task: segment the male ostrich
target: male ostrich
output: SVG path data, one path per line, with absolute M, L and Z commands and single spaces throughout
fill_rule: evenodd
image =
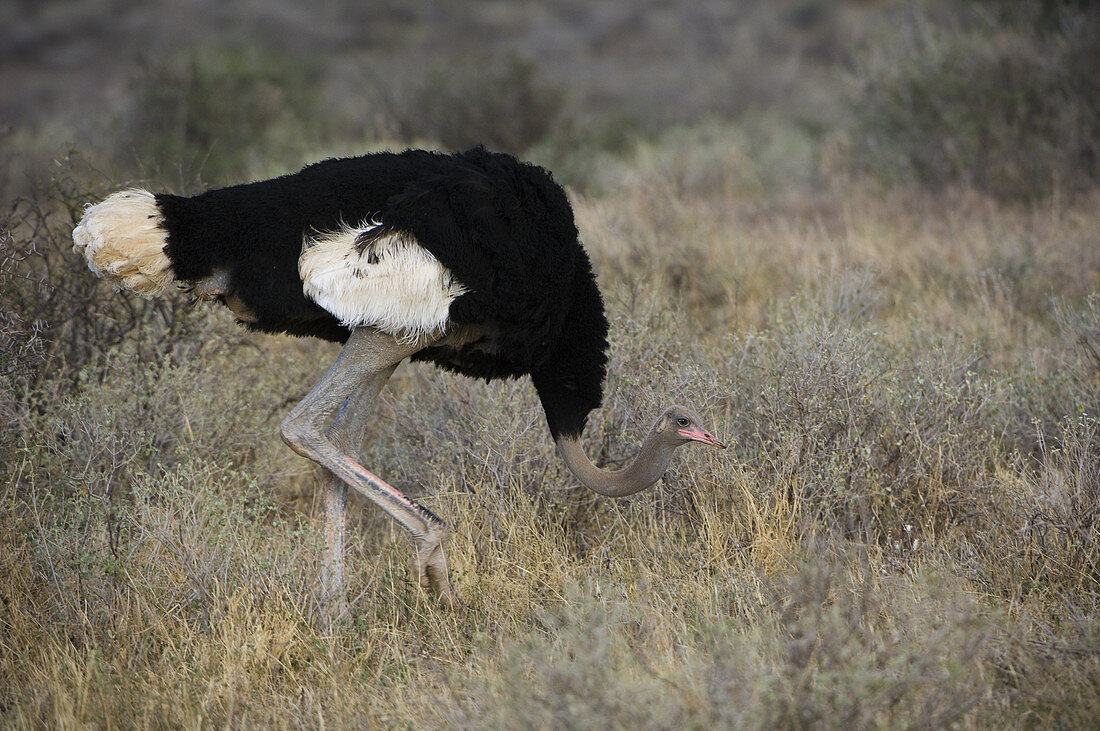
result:
M 570 204 L 547 170 L 479 148 L 453 155 L 414 150 L 319 162 L 291 175 L 185 197 L 134 190 L 122 191 L 87 209 L 72 238 L 93 272 L 146 297 L 162 295 L 176 282 L 202 299 L 222 302 L 248 329 L 310 336 L 345 343 L 333 367 L 281 423 L 281 436 L 293 450 L 325 467 L 325 551 L 322 586 L 326 604 L 343 613 L 343 537 L 348 484 L 409 529 L 414 543 L 413 565 L 421 583 L 447 604 L 455 602 L 442 545 L 449 531 L 440 518 L 364 468 L 359 455 L 372 405 L 385 382 L 404 358 L 431 362 L 458 373 L 485 379 L 530 375 L 561 457 L 580 483 L 601 495 L 626 496 L 651 486 L 662 476 L 676 447 L 691 441 L 722 447 L 692 410 L 674 405 L 660 415 L 631 465 L 616 472 L 601 471 L 588 460 L 578 442 L 590 411 L 600 405 L 605 372 L 607 323 L 589 259 L 580 244 Z

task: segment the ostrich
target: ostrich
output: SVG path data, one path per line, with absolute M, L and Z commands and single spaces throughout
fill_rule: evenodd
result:
M 449 528 L 439 517 L 366 469 L 359 455 L 373 404 L 385 382 L 403 359 L 431 362 L 454 372 L 485 379 L 530 375 L 561 458 L 580 483 L 603 496 L 626 496 L 651 486 L 662 476 L 676 448 L 692 441 L 723 448 L 692 409 L 673 405 L 659 416 L 631 464 L 618 471 L 601 471 L 586 456 L 579 442 L 589 413 L 601 404 L 608 330 L 600 294 L 565 193 L 545 169 L 479 147 L 456 155 L 416 150 L 321 161 L 288 176 L 213 190 L 191 197 L 126 189 L 87 209 L 73 233 L 74 250 L 84 255 L 92 272 L 144 297 L 162 296 L 176 285 L 190 290 L 198 299 L 220 302 L 249 330 L 316 337 L 345 344 L 333 365 L 281 424 L 281 437 L 297 453 L 325 467 L 324 510 L 326 548 L 322 564 L 322 604 L 338 616 L 346 612 L 343 584 L 343 546 L 348 485 L 373 502 L 409 530 L 414 546 L 412 565 L 420 584 L 449 606 L 455 603 L 443 547 Z

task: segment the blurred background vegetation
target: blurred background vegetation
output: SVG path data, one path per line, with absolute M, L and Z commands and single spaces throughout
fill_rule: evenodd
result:
M 993 0 L 571 1 L 241 3 L 14 0 L 0 6 L 0 383 L 0 560 L 0 723 L 17 727 L 96 725 L 563 727 L 1092 727 L 1100 712 L 1100 131 L 1100 15 L 1089 2 Z M 671 399 L 696 404 L 732 449 L 681 455 L 658 488 L 618 502 L 581 495 L 556 459 L 529 383 L 477 383 L 406 364 L 387 387 L 369 450 L 374 465 L 453 522 L 452 577 L 469 610 L 443 613 L 407 579 L 405 542 L 388 521 L 354 498 L 348 560 L 352 622 L 332 629 L 316 605 L 319 473 L 279 443 L 278 422 L 336 355 L 328 344 L 247 334 L 220 310 L 114 293 L 71 253 L 71 231 L 86 205 L 127 184 L 182 193 L 290 172 L 318 158 L 416 146 L 456 149 L 482 143 L 545 164 L 568 188 L 613 321 L 607 397 L 585 433 L 588 450 L 602 464 L 622 464 L 658 409 Z
M 812 179 L 846 170 L 886 180 L 914 181 L 934 190 L 962 183 L 1004 198 L 1025 198 L 1080 188 L 1098 176 L 1100 23 L 1088 3 L 943 0 L 917 2 L 804 0 L 721 2 L 589 2 L 519 3 L 495 0 L 437 6 L 391 0 L 367 4 L 338 0 L 313 4 L 134 3 L 121 0 L 10 3 L 0 10 L 0 133 L 4 151 L 3 192 L 9 195 L 48 175 L 48 161 L 73 146 L 112 179 L 150 178 L 179 185 L 233 181 L 293 168 L 321 153 L 350 154 L 393 142 L 464 148 L 480 142 L 551 164 L 571 186 L 589 186 L 600 153 L 620 153 L 669 129 L 709 120 L 805 139 L 804 173 Z

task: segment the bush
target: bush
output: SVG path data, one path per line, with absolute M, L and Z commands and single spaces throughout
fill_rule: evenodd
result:
M 546 137 L 558 121 L 565 98 L 564 91 L 540 79 L 534 62 L 515 55 L 502 58 L 479 58 L 452 66 L 435 66 L 407 91 L 394 89 L 383 90 L 393 115 L 398 137 L 407 140 L 430 140 L 449 150 L 462 150 L 481 143 L 492 149 L 520 154 Z
M 874 295 L 873 282 L 859 277 L 828 284 L 817 299 L 796 300 L 787 312 L 781 312 L 774 331 L 740 339 L 744 354 L 733 394 L 749 466 L 766 483 L 784 486 L 801 519 L 803 534 L 835 533 L 905 551 L 940 533 L 972 509 L 988 490 L 989 478 L 986 462 L 995 447 L 991 412 L 994 390 L 990 377 L 974 372 L 981 353 L 950 340 L 925 336 L 910 345 L 892 342 L 888 333 L 864 321 Z
M 668 597 L 645 594 L 637 600 L 600 596 L 598 584 L 568 587 L 563 602 L 539 614 L 518 639 L 505 642 L 499 657 L 489 662 L 483 680 L 456 677 L 467 712 L 447 719 L 438 725 L 468 725 L 476 718 L 492 727 L 557 728 L 860 728 L 897 727 L 940 728 L 964 722 L 987 704 L 991 681 L 981 668 L 989 660 L 992 629 L 974 601 L 931 572 L 903 582 L 875 577 L 853 559 L 823 551 L 813 562 L 792 568 L 784 581 L 765 581 L 756 617 L 695 618 L 690 629 L 678 624 L 677 607 L 660 603 Z
M 30 348 L 26 335 L 33 331 L 37 365 L 32 377 L 23 379 L 25 385 L 40 385 L 48 380 L 65 391 L 65 382 L 72 384 L 81 371 L 93 378 L 108 367 L 111 350 L 125 342 L 134 349 L 134 355 L 146 362 L 158 362 L 165 356 L 178 362 L 188 357 L 207 340 L 197 336 L 210 326 L 210 310 L 195 310 L 182 295 L 147 301 L 129 292 L 113 292 L 111 286 L 91 273 L 84 259 L 72 251 L 72 231 L 81 218 L 85 205 L 96 202 L 123 185 L 105 186 L 75 152 L 57 163 L 58 173 L 37 192 L 16 200 L 0 221 L 3 238 L 3 258 L 0 262 L 0 290 L 7 308 L 22 322 L 23 337 L 13 330 L 13 346 L 19 342 Z M 239 342 L 239 336 L 227 330 L 225 343 Z
M 1058 191 L 1080 189 L 1100 177 L 1100 79 L 1095 72 L 1100 63 L 1100 17 L 1095 10 L 1083 10 L 1067 5 L 1058 11 L 1060 22 L 1050 23 L 1042 12 L 1012 5 L 1013 11 L 995 15 L 986 8 L 969 6 L 939 25 L 920 10 L 875 41 L 856 73 L 862 85 L 855 103 L 854 155 L 861 167 L 888 180 L 911 179 L 934 190 L 953 185 L 970 185 L 1003 199 L 1028 199 Z
M 173 166 L 159 173 L 160 178 L 189 180 L 199 177 L 215 183 L 233 182 L 270 167 L 274 153 L 287 162 L 295 162 L 308 151 L 316 150 L 326 130 L 319 83 L 319 65 L 299 56 L 255 46 L 206 49 L 180 58 L 160 60 L 147 66 L 134 81 L 133 109 L 129 118 L 126 148 L 118 152 L 123 157 L 134 152 L 151 166 Z

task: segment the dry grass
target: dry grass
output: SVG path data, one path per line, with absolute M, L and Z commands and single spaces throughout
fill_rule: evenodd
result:
M 658 489 L 614 502 L 580 492 L 555 456 L 529 383 L 475 383 L 421 367 L 403 366 L 387 390 L 369 451 L 372 466 L 421 497 L 456 528 L 449 547 L 454 583 L 470 607 L 444 612 L 408 580 L 406 538 L 370 507 L 354 501 L 348 560 L 352 621 L 329 634 L 318 616 L 318 474 L 278 443 L 277 426 L 289 400 L 301 397 L 333 356 L 333 349 L 305 341 L 238 337 L 228 323 L 206 318 L 153 365 L 134 356 L 149 350 L 124 342 L 75 381 L 41 379 L 36 389 L 5 364 L 4 409 L 22 425 L 1 444 L 6 478 L 0 496 L 0 714 L 5 726 L 520 727 L 1089 727 L 1100 714 L 1100 590 L 1097 509 L 1100 499 L 1100 311 L 1100 221 L 1095 198 L 1028 208 L 1004 206 L 967 191 L 944 197 L 860 188 L 774 195 L 737 135 L 714 130 L 673 135 L 603 173 L 602 194 L 576 199 L 579 224 L 606 293 L 614 333 L 607 399 L 584 435 L 589 452 L 607 464 L 627 458 L 662 403 L 696 403 L 732 450 L 684 450 Z M 46 354 L 29 347 L 21 357 L 50 372 Z

